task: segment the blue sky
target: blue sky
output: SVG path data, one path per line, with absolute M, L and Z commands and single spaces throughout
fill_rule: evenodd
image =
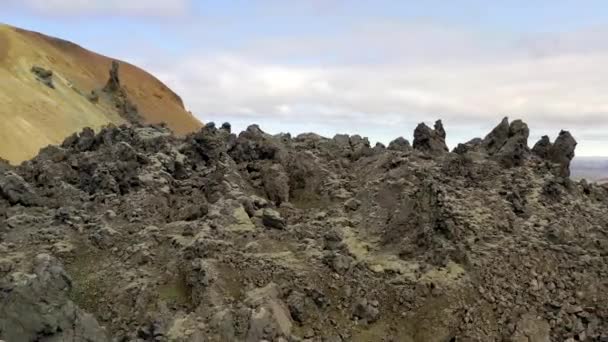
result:
M 410 139 L 416 123 L 443 118 L 451 145 L 484 134 L 504 116 L 526 119 L 532 129 L 531 145 L 541 134 L 556 136 L 560 129 L 570 129 L 579 141 L 578 155 L 608 155 L 608 68 L 608 4 L 604 1 L 477 1 L 429 1 L 261 0 L 257 1 L 121 0 L 8 0 L 0 16 L 0 21 L 73 41 L 95 51 L 135 63 L 153 73 L 182 95 L 188 108 L 205 121 L 230 121 L 239 129 L 254 121 L 270 132 L 287 131 L 295 133 L 311 130 L 330 135 L 340 132 L 359 133 L 384 142 L 400 135 Z

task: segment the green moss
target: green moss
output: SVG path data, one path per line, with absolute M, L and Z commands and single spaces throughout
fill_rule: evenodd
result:
M 191 302 L 191 291 L 189 287 L 186 283 L 184 278 L 180 276 L 172 280 L 166 284 L 162 285 L 158 288 L 158 293 L 159 299 L 168 302 L 172 302 L 181 305 L 189 305 Z

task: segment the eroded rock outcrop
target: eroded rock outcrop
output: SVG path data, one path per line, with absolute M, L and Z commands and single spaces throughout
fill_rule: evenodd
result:
M 532 151 L 534 154 L 543 159 L 547 159 L 548 158 L 551 151 L 552 145 L 552 144 L 549 137 L 545 135 L 546 136 L 542 136 L 540 140 L 533 146 Z
M 570 164 L 575 155 L 575 149 L 577 145 L 576 141 L 571 134 L 567 131 L 561 131 L 559 135 L 551 147 L 548 154 L 548 159 L 554 163 L 558 164 L 557 174 L 563 177 L 570 177 Z
M 529 153 L 528 141 L 529 133 L 529 127 L 521 120 L 514 120 L 509 126 L 508 135 L 506 140 L 502 146 L 498 149 L 496 153 L 492 154 L 500 163 L 506 167 L 522 166 Z M 497 137 L 502 137 L 504 119 L 500 126 L 500 133 L 495 135 L 495 139 L 498 143 Z
M 441 119 L 435 122 L 434 129 L 432 129 L 422 122 L 415 128 L 414 135 L 413 148 L 433 155 L 442 154 L 449 151 L 445 142 L 446 134 Z
M 132 123 L 141 123 L 141 118 L 136 105 L 129 97 L 125 88 L 121 86 L 119 74 L 119 64 L 117 61 L 113 61 L 109 73 L 109 79 L 102 90 L 110 95 L 115 106 L 120 114 L 128 121 Z
M 510 128 L 509 121 L 506 116 L 481 142 L 481 146 L 485 149 L 488 154 L 492 155 L 498 152 L 505 144 L 509 138 L 510 134 Z

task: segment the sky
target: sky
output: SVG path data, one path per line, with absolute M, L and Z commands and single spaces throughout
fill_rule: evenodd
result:
M 555 138 L 561 129 L 570 130 L 579 142 L 577 156 L 608 156 L 608 1 L 590 0 L 515 0 L 505 1 L 459 0 L 449 1 L 367 0 L 1 0 L 0 22 L 67 39 L 97 52 L 134 63 L 152 73 L 181 95 L 187 108 L 204 122 L 230 122 L 238 131 L 255 122 L 270 133 L 289 132 L 293 134 L 312 131 L 329 137 L 337 133 L 361 134 L 384 144 L 401 135 L 411 140 L 414 128 L 420 121 L 431 125 L 437 119 L 443 119 L 449 146 L 483 136 L 505 116 L 526 121 L 531 129 L 530 146 L 543 134 Z

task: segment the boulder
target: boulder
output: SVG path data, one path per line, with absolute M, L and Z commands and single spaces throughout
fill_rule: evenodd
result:
M 8 341 L 38 341 L 42 342 L 69 341 L 110 342 L 110 340 L 93 316 L 84 312 L 67 298 L 72 287 L 72 282 L 60 263 L 50 255 L 40 254 L 34 258 L 32 274 L 25 274 L 15 273 L 9 277 L 9 282 L 0 284 L 0 339 Z
M 289 178 L 285 170 L 281 164 L 273 164 L 262 169 L 262 180 L 265 192 L 269 200 L 273 202 L 278 206 L 284 202 L 288 202 L 290 190 L 289 185 Z
M 250 342 L 256 342 L 264 340 L 275 341 L 281 337 L 286 338 L 290 338 L 293 325 L 293 321 L 289 310 L 287 306 L 279 297 L 280 292 L 278 287 L 275 283 L 271 283 L 264 287 L 252 290 L 248 294 L 246 302 L 252 309 L 249 323 L 249 327 L 245 341 Z
M 11 205 L 20 204 L 24 206 L 35 206 L 38 202 L 38 197 L 31 186 L 20 176 L 14 172 L 8 171 L 0 178 L 0 196 L 8 200 Z
M 374 323 L 378 318 L 380 313 L 378 307 L 378 302 L 372 302 L 374 303 L 369 302 L 364 298 L 360 298 L 356 303 L 353 309 L 353 316 L 368 323 Z
M 221 127 L 221 129 L 229 133 L 231 133 L 231 124 L 228 122 L 224 122 Z
M 550 342 L 550 332 L 551 328 L 548 322 L 542 319 L 537 318 L 531 314 L 524 314 L 520 319 L 516 326 L 516 329 L 511 339 L 512 342 Z
M 358 200 L 354 198 L 351 198 L 344 203 L 344 206 L 347 211 L 356 211 L 361 205 L 361 201 Z
M 380 153 L 386 150 L 386 146 L 383 144 L 379 142 L 377 142 L 374 147 L 373 149 L 374 153 Z
M 402 137 L 399 137 L 394 140 L 390 142 L 388 146 L 388 150 L 406 152 L 411 150 L 412 148 L 409 141 Z
M 285 229 L 286 227 L 286 222 L 277 211 L 269 208 L 265 208 L 263 212 L 262 218 L 262 222 L 266 227 L 270 228 L 281 229 Z
M 259 126 L 254 124 L 249 126 L 245 131 L 241 132 L 228 151 L 229 155 L 237 162 L 247 162 L 261 160 L 279 160 L 283 157 L 281 149 L 273 137 L 262 131 Z
M 415 128 L 414 137 L 413 148 L 433 155 L 439 155 L 448 152 L 448 148 L 445 142 L 446 134 L 440 119 L 435 124 L 435 129 L 432 129 L 422 122 Z

